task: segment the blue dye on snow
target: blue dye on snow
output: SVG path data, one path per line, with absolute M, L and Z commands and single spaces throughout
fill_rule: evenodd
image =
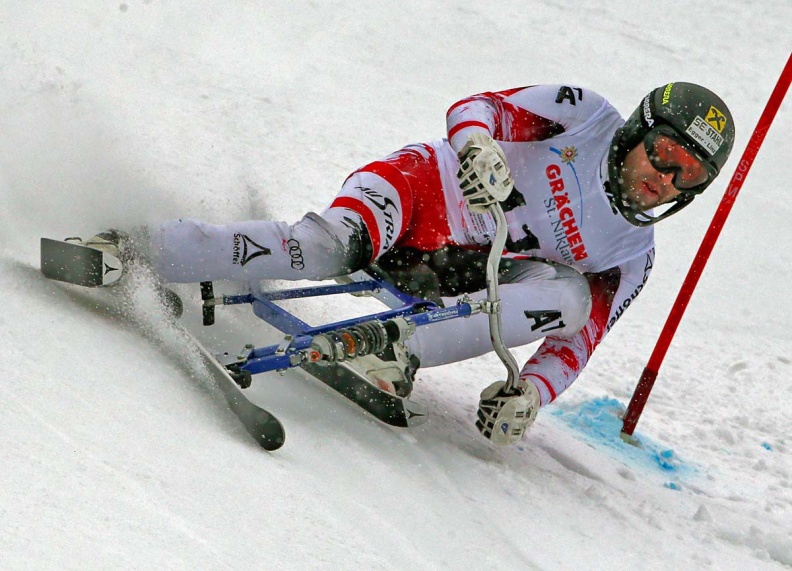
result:
M 682 474 L 693 470 L 685 464 L 673 450 L 644 436 L 634 435 L 641 446 L 636 446 L 626 443 L 621 439 L 622 417 L 626 409 L 622 403 L 613 398 L 603 397 L 572 406 L 561 404 L 555 404 L 548 408 L 548 412 L 573 429 L 583 434 L 586 439 L 617 453 L 619 457 L 626 458 L 635 464 L 652 467 L 666 473 Z M 665 486 L 677 490 L 682 488 L 676 483 L 672 483 Z
M 672 450 L 668 449 L 669 450 L 663 450 L 659 452 L 653 452 L 653 457 L 657 463 L 663 470 L 670 471 L 676 470 L 679 466 L 678 460 Z

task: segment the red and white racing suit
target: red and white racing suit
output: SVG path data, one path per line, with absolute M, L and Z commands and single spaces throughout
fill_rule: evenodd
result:
M 543 405 L 552 401 L 578 377 L 598 344 L 642 289 L 652 269 L 654 254 L 653 228 L 632 226 L 613 209 L 607 195 L 607 155 L 613 134 L 624 122 L 615 109 L 599 94 L 575 86 L 541 85 L 476 95 L 455 103 L 447 113 L 448 139 L 408 146 L 351 174 L 330 206 L 320 215 L 310 213 L 294 225 L 268 221 L 248 221 L 219 226 L 181 219 L 152 229 L 152 248 L 157 269 L 169 281 L 185 282 L 218 279 L 322 279 L 350 273 L 405 249 L 441 266 L 448 248 L 486 253 L 495 229 L 493 215 L 472 213 L 467 207 L 457 180 L 458 154 L 471 132 L 485 132 L 501 144 L 516 187 L 503 205 L 510 233 L 504 258 L 516 264 L 511 272 L 502 273 L 503 334 L 507 345 L 514 347 L 544 338 L 544 342 L 522 368 L 520 377 L 537 385 Z M 465 320 L 451 320 L 419 328 L 406 344 L 425 367 L 454 362 L 492 351 L 487 318 L 483 313 Z M 460 266 L 437 272 L 442 281 L 452 281 L 485 269 Z M 367 237 L 364 249 L 358 242 L 362 230 Z

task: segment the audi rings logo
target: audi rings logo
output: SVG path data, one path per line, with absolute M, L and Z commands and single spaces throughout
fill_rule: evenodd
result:
M 299 241 L 290 238 L 286 243 L 291 261 L 290 259 L 290 264 L 293 269 L 300 271 L 304 269 L 305 265 L 303 255 Z

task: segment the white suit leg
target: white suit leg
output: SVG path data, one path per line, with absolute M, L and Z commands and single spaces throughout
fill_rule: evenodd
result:
M 499 288 L 503 314 L 502 318 L 503 338 L 508 347 L 516 347 L 529 344 L 548 335 L 566 337 L 576 334 L 587 322 L 591 309 L 591 297 L 588 283 L 584 276 L 567 266 L 552 265 L 541 262 L 527 262 L 522 265 L 519 271 L 505 277 L 510 283 L 503 283 Z M 466 319 L 454 319 L 418 328 L 416 332 L 407 342 L 408 349 L 419 358 L 422 367 L 442 365 L 467 359 L 487 353 L 493 350 L 490 338 L 488 316 L 484 314 L 479 314 Z M 470 295 L 473 300 L 486 299 L 486 290 Z M 445 305 L 454 304 L 456 299 L 444 299 Z
M 175 220 L 150 229 L 150 257 L 155 268 L 168 282 L 195 282 L 221 279 L 229 280 L 282 279 L 290 280 L 311 279 L 323 279 L 348 273 L 367 263 L 369 258 L 361 255 L 360 221 L 355 214 L 345 210 L 332 209 L 325 212 L 323 218 L 311 212 L 293 226 L 284 222 L 264 221 L 249 221 L 220 225 L 209 224 L 189 219 Z

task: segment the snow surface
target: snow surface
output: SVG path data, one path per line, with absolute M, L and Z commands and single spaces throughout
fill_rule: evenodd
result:
M 788 95 L 753 167 L 666 359 L 637 433 L 643 449 L 621 444 L 618 423 L 707 226 L 788 55 L 792 6 L 787 0 L 715 2 L 590 2 L 519 0 L 486 3 L 189 1 L 3 2 L 0 8 L 0 387 L 0 568 L 5 569 L 675 569 L 789 569 L 792 565 L 792 305 L 788 293 L 792 275 L 788 166 L 792 153 L 792 103 Z M 198 374 L 186 346 L 157 310 L 144 277 L 125 293 L 81 291 L 44 280 L 38 272 L 38 237 L 62 237 L 186 216 L 217 222 L 266 217 L 290 220 L 327 205 L 349 171 L 406 144 L 442 137 L 446 107 L 470 93 L 544 82 L 583 84 L 604 94 L 626 115 L 650 88 L 672 80 L 696 81 L 714 89 L 729 103 L 737 122 L 737 149 L 722 178 L 692 208 L 658 226 L 658 262 L 648 287 L 610 335 L 577 383 L 542 414 L 521 445 L 497 450 L 480 437 L 473 424 L 478 392 L 505 372 L 495 356 L 419 372 L 415 395 L 432 413 L 426 425 L 406 432 L 380 425 L 328 389 L 298 374 L 256 378 L 251 394 L 281 418 L 288 430 L 286 446 L 276 453 L 261 452 Z M 276 336 L 243 307 L 220 311 L 215 330 L 198 332 L 216 347 L 237 350 L 245 343 L 270 344 Z M 352 298 L 299 306 L 316 324 L 373 307 Z M 198 287 L 179 289 L 194 310 Z M 186 323 L 199 331 L 193 310 Z

